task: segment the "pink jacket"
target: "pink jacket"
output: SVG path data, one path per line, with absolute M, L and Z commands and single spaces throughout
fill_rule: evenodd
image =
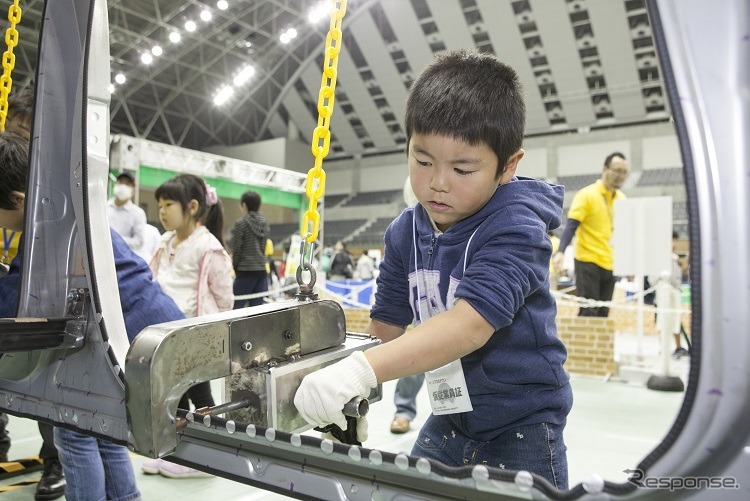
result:
M 219 241 L 203 227 L 199 227 L 194 231 L 199 232 L 196 237 L 191 250 L 194 254 L 194 258 L 199 259 L 195 316 L 200 316 L 232 309 L 234 304 L 233 283 L 231 276 L 232 270 L 231 259 Z M 160 267 L 169 258 L 166 254 L 171 232 L 167 232 L 162 237 L 157 251 L 150 264 L 154 279 L 157 280 Z

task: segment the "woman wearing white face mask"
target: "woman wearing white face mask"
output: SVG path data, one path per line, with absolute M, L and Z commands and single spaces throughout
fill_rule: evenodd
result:
M 117 176 L 113 191 L 114 197 L 108 201 L 108 217 L 111 228 L 123 237 L 125 241 L 132 250 L 137 251 L 142 247 L 144 239 L 144 229 L 146 222 L 146 214 L 141 208 L 132 203 L 135 185 L 135 179 L 131 173 L 124 171 Z

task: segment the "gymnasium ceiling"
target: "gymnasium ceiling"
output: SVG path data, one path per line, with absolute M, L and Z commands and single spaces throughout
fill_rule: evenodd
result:
M 441 51 L 459 48 L 474 48 L 495 54 L 518 70 L 527 92 L 527 135 L 668 120 L 669 112 L 644 0 L 349 0 L 344 25 L 344 50 L 340 57 L 331 157 L 390 152 L 400 150 L 406 140 L 401 122 L 407 89 L 419 70 Z M 219 10 L 216 0 L 108 0 L 112 80 L 121 72 L 126 77 L 124 84 L 115 84 L 111 106 L 111 131 L 199 150 L 216 145 L 235 145 L 278 137 L 294 137 L 308 143 L 317 117 L 316 104 L 321 78 L 322 52 L 329 21 L 309 22 L 309 11 L 321 2 L 310 0 L 226 0 L 227 10 Z M 34 80 L 37 38 L 44 0 L 25 0 L 13 84 L 24 88 Z M 241 69 L 250 64 L 256 72 L 245 84 L 233 85 L 233 79 Z M 235 92 L 222 106 L 213 103 L 218 89 L 230 84 Z M 158 45 L 163 51 L 150 65 L 142 64 L 141 55 Z M 279 40 L 279 35 L 292 26 L 299 35 L 286 45 Z M 168 36 L 173 32 L 181 33 L 180 43 L 171 43 Z M 194 20 L 197 30 L 186 32 L 185 22 Z M 213 16 L 207 23 L 199 17 L 205 9 Z

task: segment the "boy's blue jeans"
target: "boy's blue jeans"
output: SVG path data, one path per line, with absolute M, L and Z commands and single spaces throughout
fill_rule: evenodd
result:
M 515 427 L 489 442 L 476 441 L 467 437 L 444 416 L 431 415 L 423 426 L 410 455 L 437 460 L 449 466 L 462 466 L 479 464 L 509 470 L 525 470 L 542 476 L 559 489 L 568 489 L 568 466 L 563 434 L 564 425 L 541 423 Z
M 137 500 L 141 498 L 136 482 L 133 468 L 128 451 L 125 447 L 84 435 L 57 426 L 54 430 L 54 439 L 67 482 L 65 494 L 66 499 L 85 501 L 96 501 L 105 500 L 122 501 Z

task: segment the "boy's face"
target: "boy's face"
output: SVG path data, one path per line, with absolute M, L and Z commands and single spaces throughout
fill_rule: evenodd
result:
M 22 231 L 24 223 L 24 194 L 16 191 L 11 191 L 11 202 L 17 207 L 14 209 L 4 209 L 0 208 L 0 227 L 12 231 Z
M 499 161 L 495 153 L 485 144 L 471 145 L 459 139 L 435 134 L 413 134 L 410 139 L 408 157 L 411 186 L 417 198 L 441 231 L 445 231 L 453 225 L 477 212 L 491 199 L 498 185 L 508 182 L 514 176 L 517 163 L 523 155 L 522 150 L 513 155 L 500 176 L 496 177 Z

